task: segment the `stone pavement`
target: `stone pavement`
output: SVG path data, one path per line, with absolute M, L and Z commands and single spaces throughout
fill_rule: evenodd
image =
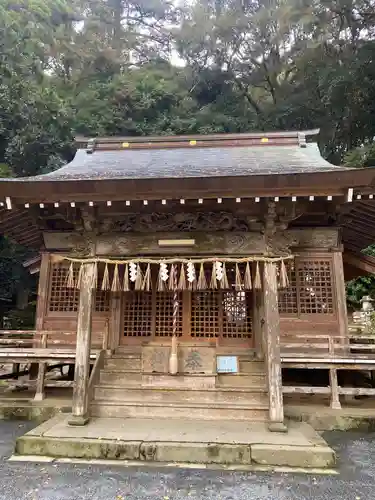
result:
M 335 454 L 322 437 L 307 424 L 300 422 L 291 422 L 287 433 L 269 432 L 264 422 L 221 421 L 202 421 L 186 419 L 145 419 L 93 418 L 86 427 L 72 427 L 67 425 L 68 415 L 57 415 L 17 440 L 16 452 L 22 455 L 42 455 L 58 457 L 133 460 L 152 462 L 173 462 L 231 464 L 253 464 L 275 466 L 306 467 L 332 467 L 335 462 Z
M 0 500 L 166 500 L 258 500 L 375 500 L 375 434 L 333 432 L 324 435 L 340 458 L 337 475 L 301 474 L 281 472 L 268 473 L 169 467 L 165 468 L 150 467 L 145 463 L 143 467 L 135 466 L 64 463 L 58 460 L 51 463 L 31 463 L 9 462 L 8 457 L 13 451 L 15 438 L 31 428 L 30 422 L 0 421 Z

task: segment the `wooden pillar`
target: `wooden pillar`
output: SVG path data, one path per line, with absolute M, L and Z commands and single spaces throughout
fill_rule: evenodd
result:
M 336 296 L 337 316 L 339 328 L 339 335 L 342 337 L 346 337 L 348 334 L 348 320 L 346 300 L 346 295 L 344 273 L 342 254 L 342 252 L 333 252 L 333 266 L 334 280 L 336 292 L 335 294 Z
M 111 293 L 110 298 L 110 304 L 109 315 L 110 313 L 109 322 L 109 344 L 108 348 L 113 352 L 119 345 L 121 340 L 119 336 L 124 334 L 121 332 L 122 322 L 122 294 L 115 292 L 117 293 Z
M 94 295 L 92 287 L 96 270 L 94 263 L 83 263 L 81 273 L 81 282 L 78 315 L 76 348 L 75 371 L 72 410 L 72 415 L 69 421 L 69 425 L 85 425 L 89 419 L 88 410 L 89 412 L 88 388 L 90 365 L 91 335 L 93 300 Z
M 44 328 L 44 319 L 46 314 L 48 297 L 50 269 L 50 255 L 47 253 L 42 253 L 39 277 L 37 305 L 36 312 L 36 331 L 42 331 Z M 36 391 L 34 399 L 37 401 L 42 401 L 45 397 L 44 383 L 45 381 L 45 375 L 47 368 L 46 363 L 40 363 L 37 365 L 32 364 L 30 371 L 30 378 L 34 378 L 37 373 L 37 380 Z M 46 336 L 43 336 L 41 345 L 37 347 L 47 347 L 47 340 Z
M 265 347 L 265 356 L 268 382 L 269 402 L 269 431 L 287 432 L 284 422 L 281 363 L 280 354 L 280 329 L 278 303 L 277 275 L 276 264 L 267 261 L 264 265 L 263 287 L 264 295 Z
M 253 318 L 252 327 L 254 339 L 254 343 L 255 355 L 257 359 L 264 359 L 264 346 L 263 342 L 264 332 L 264 305 L 263 294 L 261 290 L 253 289 Z
M 337 371 L 335 368 L 331 368 L 329 371 L 330 384 L 331 392 L 331 396 L 330 407 L 333 409 L 341 409 L 341 405 L 339 397 L 339 389 L 337 375 Z
M 40 401 L 44 399 L 45 395 L 44 387 L 45 381 L 45 376 L 47 369 L 47 364 L 45 363 L 39 363 L 37 379 L 36 387 L 36 391 L 34 399 L 36 401 Z M 40 347 L 45 348 L 47 347 L 47 334 L 43 334 Z

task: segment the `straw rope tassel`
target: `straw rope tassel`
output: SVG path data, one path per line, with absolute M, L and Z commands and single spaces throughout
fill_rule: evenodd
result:
M 241 273 L 238 265 L 236 262 L 235 271 L 235 290 L 238 291 L 242 290 L 242 282 Z
M 259 262 L 257 262 L 256 265 L 256 270 L 254 284 L 254 288 L 256 289 L 260 289 L 262 288 L 261 283 L 261 278 L 260 273 Z
M 169 275 L 168 284 L 168 289 L 172 291 L 176 289 L 176 285 L 177 285 L 175 278 L 175 265 L 173 264 L 171 264 Z
M 178 290 L 186 290 L 186 277 L 185 273 L 184 264 L 182 263 L 181 265 L 179 281 L 177 286 Z
M 200 268 L 197 285 L 197 290 L 203 290 L 207 289 L 207 281 L 204 268 L 204 264 L 202 263 L 200 264 Z
M 215 262 L 213 262 L 212 267 L 212 271 L 210 283 L 210 288 L 213 289 L 217 289 L 216 271 Z
M 250 290 L 253 288 L 252 281 L 250 266 L 249 262 L 246 263 L 244 278 L 244 287 L 246 290 Z
M 286 267 L 284 260 L 282 260 L 280 266 L 280 284 L 282 288 L 288 288 L 289 286 L 289 279 Z
M 95 289 L 96 291 L 98 284 L 98 264 L 96 261 L 94 264 L 94 272 L 92 278 L 91 289 Z
M 83 268 L 84 264 L 81 264 L 79 270 L 77 279 L 76 286 L 77 289 L 81 289 L 83 273 Z
M 108 264 L 106 263 L 105 267 L 102 281 L 101 290 L 110 290 L 110 284 L 109 273 Z
M 143 281 L 142 286 L 142 290 L 146 291 L 150 291 L 151 289 L 151 271 L 150 264 L 148 264 L 145 272 Z
M 112 292 L 116 292 L 121 290 L 121 285 L 120 283 L 118 266 L 116 263 L 114 270 L 112 283 L 111 290 Z
M 123 291 L 127 292 L 128 291 L 130 290 L 129 285 L 129 267 L 127 263 L 125 266 L 123 282 Z
M 69 267 L 67 276 L 66 281 L 66 287 L 69 288 L 75 288 L 74 276 L 74 272 L 73 263 L 72 261 Z
M 140 264 L 137 264 L 137 271 L 135 283 L 135 290 L 138 291 L 142 290 L 143 280 L 143 274 L 141 269 Z
M 224 261 L 222 269 L 223 273 L 223 274 L 220 284 L 221 282 L 221 288 L 224 289 L 228 289 L 229 287 L 228 279 L 226 271 L 226 266 Z

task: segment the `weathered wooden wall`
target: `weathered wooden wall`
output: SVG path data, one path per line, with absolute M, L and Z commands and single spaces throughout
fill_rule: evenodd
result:
M 43 257 L 43 262 L 42 271 L 39 278 L 40 280 L 37 313 L 36 328 L 40 330 L 54 331 L 59 332 L 76 333 L 77 329 L 78 315 L 78 311 L 51 311 L 49 307 L 51 290 L 52 268 L 52 264 L 47 253 Z M 109 312 L 103 312 L 93 311 L 92 334 L 92 345 L 101 345 L 102 336 L 108 326 L 110 316 Z M 65 344 L 76 344 L 76 335 L 70 335 L 59 339 Z M 69 293 L 74 293 L 74 290 L 69 290 Z M 58 340 L 56 336 L 54 340 Z
M 126 257 L 140 255 L 195 255 L 199 254 L 214 255 L 244 255 L 281 254 L 292 249 L 330 249 L 339 247 L 339 232 L 337 228 L 297 228 L 275 233 L 270 239 L 260 232 L 220 232 L 201 232 L 135 233 L 101 234 L 93 237 L 95 246 L 95 254 L 102 257 L 115 256 L 121 256 Z M 82 234 L 68 232 L 45 232 L 44 237 L 46 248 L 51 251 L 62 252 L 73 252 L 85 254 L 86 247 L 93 242 L 88 242 Z M 164 239 L 173 240 L 181 240 L 192 239 L 195 243 L 191 246 L 183 246 L 163 247 L 159 245 L 159 241 Z
M 300 258 L 314 262 L 321 260 L 332 262 L 332 289 L 334 304 L 333 314 L 280 314 L 280 328 L 282 336 L 304 333 L 318 334 L 330 332 L 335 335 L 346 331 L 346 321 L 343 317 L 344 312 L 343 279 L 341 270 L 340 234 L 338 228 L 326 228 L 298 228 L 290 229 L 267 239 L 264 234 L 253 232 L 173 233 L 129 234 L 105 234 L 94 237 L 95 253 L 99 256 L 119 256 L 126 257 L 138 255 L 219 255 L 240 255 L 265 254 L 269 252 L 276 254 L 287 251 L 291 251 Z M 75 332 L 77 327 L 77 311 L 48 311 L 48 299 L 51 282 L 51 263 L 40 278 L 46 280 L 46 293 L 39 298 L 45 303 L 38 306 L 39 327 L 47 330 Z M 122 328 L 122 317 L 121 310 L 122 294 L 111 294 L 109 310 L 102 312 L 94 311 L 92 331 L 94 342 L 109 323 L 109 336 L 111 348 L 115 348 Z M 76 233 L 62 232 L 45 232 L 44 237 L 46 245 L 50 252 L 73 252 L 84 256 L 87 243 L 84 237 Z M 180 239 L 195 239 L 195 246 L 180 248 L 161 248 L 157 242 L 161 239 Z M 261 324 L 260 318 L 254 324 Z

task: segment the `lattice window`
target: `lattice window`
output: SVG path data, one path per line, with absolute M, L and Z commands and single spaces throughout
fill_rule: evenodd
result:
M 155 292 L 155 337 L 169 337 L 173 335 L 173 299 L 174 295 L 173 292 Z M 182 333 L 182 309 L 183 305 L 182 300 L 182 294 L 178 293 L 178 299 L 179 305 L 177 319 L 177 328 L 176 332 L 179 337 Z
M 97 290 L 95 293 L 95 311 L 103 313 L 104 312 L 109 312 L 110 304 L 110 292 L 108 291 Z
M 297 278 L 296 274 L 295 263 L 287 260 L 286 264 L 287 272 L 289 280 L 289 288 L 279 290 L 278 297 L 278 302 L 280 315 L 296 315 L 298 312 L 297 284 Z
M 150 337 L 152 334 L 152 292 L 128 292 L 125 294 L 124 311 L 124 336 L 129 337 Z
M 51 272 L 48 310 L 51 312 L 78 312 L 79 296 L 79 290 L 74 288 L 67 288 L 66 285 L 69 268 L 70 264 L 62 262 L 52 264 Z M 106 291 L 98 290 L 95 293 L 95 312 L 109 312 L 110 292 Z M 74 265 L 73 270 L 73 275 L 75 283 L 78 277 L 79 267 Z
M 56 263 L 52 265 L 50 282 L 49 301 L 48 308 L 50 312 L 78 312 L 79 292 L 77 289 L 66 288 L 66 284 L 67 276 L 69 265 L 65 263 Z M 76 280 L 78 276 L 78 267 L 74 267 L 74 280 Z
M 223 319 L 222 332 L 223 337 L 229 339 L 247 339 L 251 338 L 252 323 L 251 320 L 251 307 L 249 307 L 249 292 L 232 290 L 234 291 L 224 292 L 222 294 Z
M 319 260 L 305 260 L 299 262 L 297 271 L 298 275 L 299 301 L 300 314 L 333 314 L 334 310 L 334 300 L 331 260 L 325 259 Z
M 220 332 L 220 301 L 221 291 L 208 290 L 206 291 L 193 292 L 191 296 L 191 336 L 197 338 L 215 338 L 219 336 Z
M 278 295 L 279 303 L 279 310 L 281 315 L 291 315 L 318 314 L 334 314 L 334 302 L 333 281 L 332 264 L 330 259 L 304 258 L 297 258 L 294 263 L 288 262 L 287 267 L 290 285 L 287 289 L 280 290 Z

